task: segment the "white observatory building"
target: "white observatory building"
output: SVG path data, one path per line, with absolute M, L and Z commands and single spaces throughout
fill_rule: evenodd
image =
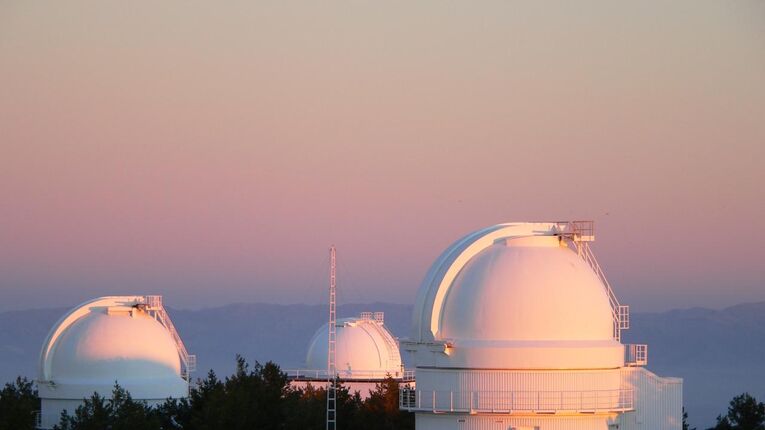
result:
M 367 395 L 369 389 L 373 389 L 377 383 L 385 379 L 388 375 L 397 380 L 412 380 L 412 372 L 405 372 L 403 366 L 397 341 L 384 325 L 384 314 L 380 312 L 362 312 L 359 317 L 345 318 L 336 320 L 336 363 L 337 379 L 352 391 L 359 391 L 363 398 Z M 306 360 L 306 369 L 286 371 L 294 385 L 301 386 L 308 382 L 326 382 L 328 377 L 329 322 L 320 327 L 310 340 Z
M 620 333 L 629 326 L 628 307 L 619 304 L 587 244 L 594 239 L 592 222 L 501 223 L 472 233 L 450 246 L 433 264 L 419 290 L 413 313 L 412 338 L 402 342 L 402 348 L 410 353 L 416 367 L 416 388 L 401 390 L 400 409 L 415 412 L 417 430 L 604 430 L 621 429 L 665 430 L 682 428 L 682 379 L 658 377 L 643 367 L 647 362 L 647 345 L 622 345 Z
M 188 378 L 196 363 L 195 356 L 188 354 L 162 304 L 161 296 L 112 296 L 98 298 L 81 304 L 62 317 L 50 331 L 41 351 L 37 385 L 41 401 L 40 428 L 49 429 L 58 423 L 63 409 L 72 416 L 78 406 L 95 392 L 105 397 L 110 397 L 116 381 L 136 399 L 145 401 L 150 405 L 161 403 L 167 398 L 182 398 L 188 396 Z

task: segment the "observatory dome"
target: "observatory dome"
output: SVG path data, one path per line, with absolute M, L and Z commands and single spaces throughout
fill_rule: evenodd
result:
M 52 397 L 83 398 L 97 391 L 103 395 L 111 392 L 115 381 L 128 390 L 135 399 L 163 399 L 167 397 L 186 397 L 188 384 L 181 375 L 181 361 L 176 344 L 169 331 L 142 306 L 143 297 L 122 297 L 103 297 L 86 303 L 76 308 L 63 317 L 52 329 L 42 349 L 40 365 L 41 380 L 50 384 L 44 384 L 46 394 Z
M 434 262 L 419 289 L 413 312 L 411 338 L 401 342 L 416 368 L 416 386 L 401 388 L 400 409 L 414 412 L 417 430 L 477 430 L 489 428 L 583 430 L 605 430 L 615 428 L 627 430 L 679 429 L 681 425 L 682 381 L 675 378 L 662 378 L 641 367 L 647 364 L 647 345 L 621 345 L 621 331 L 629 328 L 629 307 L 619 303 L 589 245 L 595 239 L 593 221 L 562 221 L 558 222 L 499 224 L 473 232 L 454 243 Z
M 493 226 L 470 234 L 453 244 L 438 258 L 429 271 L 419 291 L 413 314 L 413 341 L 423 343 L 434 342 L 452 346 L 447 361 L 453 366 L 516 368 L 613 368 L 623 365 L 623 347 L 614 337 L 614 316 L 607 289 L 593 269 L 561 236 L 562 232 L 556 223 L 513 223 Z
M 76 383 L 86 381 L 101 381 L 112 384 L 114 380 L 167 378 L 172 380 L 180 375 L 180 359 L 173 340 L 164 327 L 145 312 L 135 308 L 128 308 L 117 310 L 113 309 L 92 312 L 76 321 L 61 334 L 50 358 L 50 378 L 59 383 Z
M 611 307 L 600 281 L 588 264 L 554 235 L 498 240 L 466 262 L 452 283 L 444 301 L 438 338 L 504 341 L 594 340 L 610 340 L 613 335 L 613 323 Z
M 367 379 L 382 379 L 388 374 L 394 377 L 400 377 L 402 372 L 402 365 L 400 353 L 396 341 L 384 325 L 381 313 L 362 313 L 361 317 L 339 319 L 336 324 L 336 365 L 339 378 L 352 380 Z M 328 324 L 325 324 L 315 333 L 310 342 L 306 360 L 306 364 L 309 369 L 326 369 L 328 354 Z

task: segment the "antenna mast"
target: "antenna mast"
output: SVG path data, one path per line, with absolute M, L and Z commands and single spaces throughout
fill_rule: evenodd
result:
M 327 399 L 326 424 L 326 430 L 336 430 L 336 386 L 337 382 L 336 359 L 336 250 L 334 244 L 330 248 L 330 264 L 329 307 L 328 346 Z

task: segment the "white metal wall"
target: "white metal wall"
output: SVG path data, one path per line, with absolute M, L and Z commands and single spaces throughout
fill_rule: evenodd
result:
M 589 370 L 552 370 L 548 371 L 506 370 L 435 369 L 434 369 L 417 368 L 417 387 L 422 390 L 461 391 L 522 391 L 526 390 L 541 391 L 557 391 L 561 390 L 572 391 L 603 390 L 619 389 L 621 385 L 620 369 Z
M 622 368 L 622 377 L 625 385 L 634 390 L 635 411 L 623 415 L 620 419 L 620 430 L 682 430 L 682 379 L 660 377 L 641 367 Z
M 421 430 L 449 429 L 460 430 L 612 430 L 682 430 L 682 380 L 678 378 L 666 378 L 660 377 L 641 367 L 628 367 L 620 369 L 595 371 L 494 371 L 447 369 L 418 369 L 417 388 L 428 390 L 473 390 L 480 391 L 503 390 L 527 390 L 550 391 L 563 389 L 568 390 L 589 390 L 607 389 L 614 386 L 633 391 L 635 411 L 619 414 L 570 415 L 533 415 L 525 416 L 501 414 L 437 414 L 426 412 L 416 413 L 416 429 Z
M 506 416 L 457 415 L 445 414 L 435 415 L 431 414 L 417 414 L 416 419 L 416 430 L 423 430 L 615 430 L 617 419 L 614 415 L 607 416 L 601 415 L 564 417 L 549 416 L 512 417 Z

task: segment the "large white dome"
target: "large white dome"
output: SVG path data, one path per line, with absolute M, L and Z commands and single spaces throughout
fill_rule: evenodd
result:
M 355 380 L 382 379 L 388 374 L 394 377 L 400 377 L 402 370 L 401 356 L 396 341 L 380 320 L 376 320 L 366 316 L 355 318 L 346 318 L 338 320 L 336 326 L 336 364 L 338 375 L 341 379 Z M 312 369 L 322 370 L 327 368 L 328 347 L 328 324 L 324 324 L 314 335 L 310 341 L 306 361 L 307 368 Z
M 181 361 L 176 344 L 168 330 L 138 304 L 142 303 L 141 297 L 105 297 L 88 302 L 76 308 L 66 315 L 52 329 L 42 350 L 40 366 L 41 381 L 45 382 L 45 395 L 52 397 L 79 398 L 86 397 L 96 391 L 104 395 L 109 394 L 116 381 L 138 399 L 160 399 L 186 396 L 188 384 L 181 376 Z
M 589 246 L 594 239 L 594 224 L 590 221 L 500 224 L 473 232 L 454 243 L 435 260 L 421 285 L 413 311 L 411 338 L 401 342 L 416 370 L 416 387 L 401 389 L 401 409 L 415 412 L 418 430 L 458 430 L 496 428 L 606 430 L 615 427 L 626 429 L 679 429 L 682 401 L 681 380 L 660 378 L 638 366 L 647 364 L 647 345 L 621 345 L 621 330 L 629 328 L 629 308 L 620 304 Z
M 610 340 L 613 335 L 613 317 L 608 298 L 598 277 L 582 259 L 554 235 L 499 240 L 473 257 L 466 263 L 452 283 L 445 298 L 438 338 L 505 341 L 594 340 Z
M 492 226 L 467 235 L 448 248 L 433 264 L 419 290 L 413 313 L 413 329 L 411 341 L 422 345 L 445 345 L 447 355 L 418 354 L 416 359 L 420 365 L 484 368 L 550 369 L 569 368 L 614 368 L 623 365 L 623 347 L 615 337 L 615 314 L 606 287 L 591 266 L 563 240 L 565 226 L 558 223 L 512 223 Z

